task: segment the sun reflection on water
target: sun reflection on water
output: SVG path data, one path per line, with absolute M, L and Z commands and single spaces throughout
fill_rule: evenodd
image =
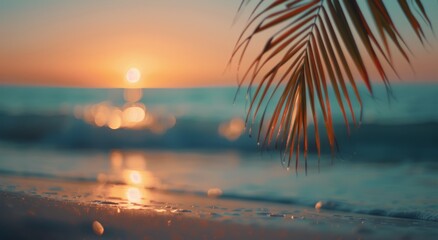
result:
M 147 198 L 149 189 L 162 187 L 161 182 L 151 171 L 147 169 L 147 159 L 145 155 L 139 152 L 123 152 L 119 150 L 114 150 L 109 155 L 109 165 L 110 169 L 108 171 L 98 174 L 97 178 L 98 182 L 102 183 L 102 187 L 108 186 L 109 192 L 105 195 L 113 199 L 122 199 L 128 202 L 128 208 L 138 208 L 135 204 L 139 204 Z
M 124 92 L 124 99 L 127 103 L 128 102 L 134 103 L 140 101 L 143 95 L 142 89 L 134 88 L 130 89 L 125 89 Z
M 138 188 L 134 187 L 129 187 L 126 192 L 126 197 L 130 203 L 137 203 L 137 204 L 141 203 L 142 197 L 141 191 Z
M 131 183 L 136 184 L 141 184 L 142 182 L 142 178 L 139 172 L 138 171 L 134 171 L 130 173 L 130 179 Z
M 156 187 L 160 185 L 160 181 L 154 176 L 152 172 L 147 170 L 147 163 L 146 158 L 143 154 L 134 152 L 126 153 L 122 153 L 121 151 L 115 150 L 110 155 L 110 163 L 111 169 L 109 173 L 107 174 L 109 179 L 115 182 L 122 182 L 123 184 L 141 186 L 149 188 Z
M 113 170 L 117 170 L 122 168 L 123 162 L 123 156 L 121 152 L 116 150 L 117 151 L 113 151 L 110 153 L 110 157 L 111 167 Z
M 123 152 L 119 150 L 113 150 L 109 155 L 109 170 L 98 174 L 97 179 L 101 187 L 99 191 L 103 189 L 107 189 L 103 195 L 108 198 L 112 199 L 111 201 L 118 200 L 125 201 L 126 206 L 123 207 L 135 209 L 140 207 L 143 202 L 149 199 L 150 189 L 155 188 L 161 188 L 161 182 L 151 171 L 147 169 L 147 158 L 143 153 L 137 152 Z

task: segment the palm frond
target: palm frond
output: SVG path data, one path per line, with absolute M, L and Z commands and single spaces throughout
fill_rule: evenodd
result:
M 315 145 L 319 155 L 321 151 L 320 134 L 318 127 L 318 115 L 322 116 L 328 141 L 333 153 L 335 145 L 335 131 L 333 126 L 332 107 L 329 97 L 329 91 L 334 93 L 336 104 L 340 109 L 346 126 L 349 132 L 350 118 L 354 124 L 358 124 L 352 103 L 352 98 L 356 99 L 360 107 L 360 120 L 362 116 L 362 103 L 354 73 L 358 73 L 360 79 L 372 95 L 372 85 L 369 71 L 376 71 L 385 85 L 389 87 L 387 68 L 394 69 L 391 49 L 395 49 L 408 63 L 410 51 L 393 18 L 386 4 L 381 0 L 358 1 L 354 0 L 273 0 L 267 1 L 257 0 L 247 23 L 238 39 L 230 60 L 238 57 L 238 71 L 247 54 L 247 50 L 255 38 L 267 32 L 271 34 L 257 56 L 251 60 L 240 79 L 239 88 L 248 81 L 248 95 L 254 86 L 254 92 L 251 96 L 246 122 L 252 125 L 258 117 L 260 121 L 257 139 L 264 147 L 273 145 L 282 151 L 288 167 L 291 165 L 292 155 L 296 156 L 295 165 L 297 169 L 300 149 L 306 159 L 308 150 L 308 113 L 311 113 L 314 130 Z M 426 39 L 424 31 L 425 26 L 432 26 L 421 1 L 398 0 L 397 3 L 421 43 Z M 252 0 L 242 0 L 239 11 L 249 4 Z M 355 96 L 350 96 L 349 87 Z M 371 66 L 365 63 L 371 59 Z M 368 8 L 368 15 L 363 12 Z

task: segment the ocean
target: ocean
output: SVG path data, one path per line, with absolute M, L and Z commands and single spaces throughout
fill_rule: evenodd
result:
M 333 211 L 425 221 L 438 222 L 438 109 L 437 104 L 438 84 L 393 84 L 392 94 L 389 98 L 383 85 L 375 85 L 373 98 L 362 88 L 364 106 L 363 117 L 360 127 L 351 126 L 352 130 L 348 136 L 339 108 L 333 110 L 338 149 L 333 155 L 324 139 L 321 157 L 310 149 L 307 170 L 301 159 L 298 169 L 288 169 L 282 165 L 280 153 L 271 149 L 264 150 L 258 147 L 256 138 L 248 135 L 249 127 L 244 123 L 247 106 L 245 100 L 246 90 L 241 90 L 234 101 L 237 88 L 153 89 L 90 89 L 0 86 L 0 176 L 46 179 L 73 182 L 131 185 L 173 193 L 205 196 L 216 193 L 223 199 L 313 207 L 319 202 L 323 203 L 321 208 Z M 1 190 L 14 191 L 13 187 L 0 184 Z M 356 102 L 355 109 L 359 112 Z

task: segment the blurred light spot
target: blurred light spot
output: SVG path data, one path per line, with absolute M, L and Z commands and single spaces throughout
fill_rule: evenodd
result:
M 101 127 L 105 125 L 108 121 L 108 118 L 111 112 L 111 110 L 109 106 L 106 104 L 105 103 L 97 105 L 93 108 L 94 112 L 94 121 L 97 126 Z
M 233 141 L 239 138 L 243 132 L 245 127 L 245 122 L 240 118 L 234 118 L 229 121 L 221 124 L 220 125 L 218 131 L 220 135 L 224 137 L 230 141 Z
M 139 172 L 138 171 L 134 171 L 130 173 L 130 179 L 131 183 L 136 184 L 141 184 L 142 182 L 142 178 Z
M 154 176 L 152 172 L 148 171 L 140 171 L 128 170 L 124 170 L 118 178 L 115 175 L 115 179 L 119 179 L 126 184 L 133 186 L 139 186 L 149 188 L 155 188 L 160 186 L 160 182 L 161 182 L 158 178 Z
M 129 107 L 124 110 L 123 111 L 123 122 L 126 123 L 138 123 L 144 120 L 146 114 L 144 109 L 140 107 L 134 106 L 133 107 Z
M 223 193 L 223 191 L 219 188 L 211 188 L 213 189 L 209 189 L 207 193 L 207 196 L 212 198 L 216 198 L 222 195 Z
M 320 209 L 323 207 L 323 202 L 322 201 L 318 201 L 315 205 L 315 209 L 319 210 Z
M 164 111 L 159 111 L 151 112 L 147 110 L 145 105 L 136 101 L 140 99 L 142 94 L 141 89 L 127 89 L 125 92 L 125 100 L 128 102 L 122 107 L 115 106 L 108 102 L 102 102 L 97 104 L 81 107 L 83 106 L 75 106 L 75 116 L 92 125 L 100 127 L 106 126 L 109 128 L 114 130 L 122 128 L 133 129 L 149 129 L 152 133 L 159 134 L 164 134 L 169 129 L 174 127 L 177 121 L 175 116 Z M 130 97 L 129 91 L 134 91 L 134 97 Z
M 121 111 L 117 109 L 118 110 L 113 110 L 110 116 L 108 123 L 108 127 L 114 130 L 118 129 L 120 128 L 122 124 Z
M 126 192 L 126 196 L 129 202 L 132 203 L 140 203 L 141 201 L 141 193 L 139 189 L 134 187 L 129 187 Z
M 107 115 L 104 114 L 100 112 L 98 112 L 95 117 L 95 122 L 96 126 L 100 127 L 104 126 L 107 122 Z

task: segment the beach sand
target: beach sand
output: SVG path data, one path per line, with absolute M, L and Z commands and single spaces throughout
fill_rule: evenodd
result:
M 184 216 L 183 214 L 166 214 L 140 210 L 124 210 L 118 213 L 114 207 L 74 203 L 27 196 L 20 194 L 15 194 L 2 192 L 0 196 L 1 208 L 0 227 L 0 239 L 99 239 L 98 235 L 93 232 L 92 223 L 97 220 L 104 228 L 103 238 L 108 239 L 290 239 L 291 237 L 304 239 L 309 237 L 321 239 L 324 235 L 305 231 L 293 231 L 285 229 L 275 229 L 264 227 L 255 227 L 247 225 L 226 223 Z M 329 239 L 337 239 L 337 236 L 326 236 Z
M 293 206 L 289 204 L 274 204 L 255 201 L 226 200 L 193 194 L 181 194 L 122 185 L 91 183 L 77 183 L 54 181 L 45 179 L 1 176 L 0 181 L 0 239 L 170 239 L 433 239 L 438 232 L 438 224 L 434 222 L 417 221 L 338 212 Z M 96 220 L 104 229 L 101 237 L 93 231 L 93 224 Z

